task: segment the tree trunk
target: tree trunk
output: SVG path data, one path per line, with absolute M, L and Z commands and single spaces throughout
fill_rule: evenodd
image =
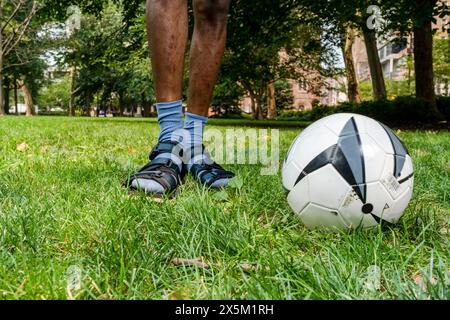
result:
M 122 94 L 120 94 L 119 97 L 119 116 L 122 117 L 123 117 L 124 113 L 124 108 L 125 104 L 124 99 Z
M 354 60 L 353 53 L 353 47 L 355 40 L 355 30 L 350 26 L 348 26 L 345 31 L 342 41 L 342 47 L 344 60 L 345 64 L 347 81 L 348 85 L 347 92 L 349 101 L 359 103 L 361 102 L 361 95 L 358 81 L 356 73 Z
M 3 81 L 3 76 L 1 70 L 2 67 L 0 65 L 0 116 L 4 116 L 6 113 L 5 114 L 4 103 L 4 98 Z M 1 52 L 0 54 L 1 56 Z
M 256 97 L 255 93 L 252 91 L 249 92 L 251 98 L 252 104 L 252 111 L 253 115 L 252 116 L 254 120 L 262 120 L 261 103 L 260 98 L 258 97 Z
M 7 115 L 11 112 L 9 112 L 10 106 L 9 99 L 10 101 L 10 87 L 9 89 L 10 83 L 10 81 L 7 77 L 4 82 L 4 106 L 3 108 L 6 115 Z
M 262 111 L 262 98 L 261 96 L 257 96 L 255 100 L 256 103 L 255 108 L 255 119 L 258 120 L 262 120 L 264 119 Z
M 85 104 L 84 111 L 85 115 L 89 116 L 91 113 L 91 102 L 92 96 L 89 92 L 85 92 Z
M 270 82 L 268 85 L 268 113 L 267 118 L 270 119 L 275 119 L 277 116 L 277 112 L 275 95 L 276 93 L 275 82 Z
M 375 101 L 386 99 L 387 97 L 387 93 L 383 73 L 378 51 L 376 35 L 375 31 L 368 30 L 364 25 L 363 32 L 370 70 L 372 82 L 373 90 L 373 97 Z
M 3 58 L 4 60 L 3 51 L 3 35 L 1 31 L 0 34 L 0 116 L 5 116 L 4 105 L 3 82 L 3 65 L 4 63 Z M 3 21 L 3 1 L 1 1 L 0 4 L 0 21 Z
M 75 97 L 76 99 L 75 90 L 75 75 L 76 77 L 75 68 L 71 66 L 70 71 L 71 85 L 71 89 L 69 105 L 69 116 L 71 117 L 75 116 Z
M 15 110 L 15 114 L 18 115 L 19 115 L 18 104 L 18 88 L 17 81 L 18 80 L 14 79 L 14 98 Z
M 431 21 L 425 21 L 422 25 L 414 27 L 414 46 L 416 85 L 416 96 L 427 100 L 434 106 L 436 106 L 436 97 L 434 83 L 433 58 L 433 46 L 432 23 Z M 420 0 L 416 0 L 416 4 L 422 1 Z
M 251 106 L 252 113 L 252 117 L 255 121 L 256 119 L 256 103 L 254 98 L 252 94 L 250 94 Z
M 24 97 L 26 109 L 26 116 L 30 117 L 34 115 L 35 115 L 35 113 L 32 96 L 30 91 L 26 84 L 25 85 L 24 81 L 20 80 L 19 83 L 20 86 Z

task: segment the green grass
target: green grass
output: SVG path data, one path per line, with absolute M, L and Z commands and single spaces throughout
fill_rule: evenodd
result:
M 326 234 L 305 229 L 289 208 L 279 177 L 259 176 L 259 166 L 231 166 L 244 181 L 243 187 L 230 189 L 228 199 L 217 200 L 217 195 L 200 187 L 189 178 L 174 201 L 158 204 L 141 195 L 131 196 L 121 186 L 122 178 L 144 164 L 159 130 L 154 121 L 140 120 L 74 119 L 51 117 L 32 118 L 7 117 L 0 120 L 0 299 L 158 299 L 169 298 L 210 299 L 429 299 L 449 299 L 450 169 L 450 132 L 400 132 L 415 160 L 416 182 L 415 195 L 404 217 L 398 225 L 367 232 L 359 231 L 337 234 Z M 67 269 L 75 267 L 81 269 L 81 289 L 67 291 Z M 175 258 L 194 258 L 202 256 L 210 268 L 205 269 L 194 266 L 175 266 L 171 261 Z M 281 131 L 283 156 L 300 129 L 288 128 Z M 368 270 L 374 266 L 381 271 L 381 287 L 368 288 Z M 212 124 L 225 131 L 224 123 L 216 120 Z M 17 145 L 27 143 L 25 151 L 17 151 Z

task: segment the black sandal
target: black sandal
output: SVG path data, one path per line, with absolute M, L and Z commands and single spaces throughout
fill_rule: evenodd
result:
M 132 185 L 136 179 L 151 180 L 156 182 L 164 188 L 164 193 L 153 193 L 147 192 L 157 199 L 167 196 L 172 197 L 175 191 L 182 183 L 186 173 L 185 167 L 182 163 L 183 152 L 178 142 L 166 141 L 157 144 L 150 154 L 150 162 L 136 173 L 130 176 L 125 183 L 125 186 L 131 191 L 146 191 Z M 158 156 L 165 153 L 170 153 L 174 157 L 179 157 L 182 169 L 172 159 L 166 158 L 160 158 L 156 159 Z
M 220 180 L 231 179 L 235 177 L 234 173 L 226 170 L 218 164 L 212 161 L 208 152 L 206 151 L 204 146 L 202 146 L 202 150 L 205 158 L 211 161 L 204 161 L 191 165 L 189 172 L 195 180 L 209 188 L 213 188 L 214 183 Z M 190 157 L 194 159 L 194 156 Z

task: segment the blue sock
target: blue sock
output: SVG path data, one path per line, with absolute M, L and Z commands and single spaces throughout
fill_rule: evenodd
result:
M 157 142 L 172 141 L 172 140 L 179 141 L 179 136 L 175 131 L 183 129 L 183 119 L 182 100 L 178 101 L 161 103 L 157 103 L 156 107 L 158 114 L 158 121 L 160 128 L 160 134 Z
M 190 113 L 186 113 L 186 116 L 184 128 L 190 138 L 190 146 L 194 148 L 191 160 L 186 164 L 189 171 L 193 164 L 200 163 L 208 163 L 213 161 L 207 152 L 203 153 L 203 137 L 205 128 L 208 118 L 194 114 Z M 229 182 L 229 178 L 221 179 L 214 182 L 211 186 L 213 188 L 217 188 L 226 187 Z
M 184 129 L 189 133 L 190 137 L 190 144 L 193 146 L 202 145 L 203 143 L 203 137 L 205 126 L 209 118 L 198 115 L 190 113 L 186 113 L 186 117 L 185 122 Z

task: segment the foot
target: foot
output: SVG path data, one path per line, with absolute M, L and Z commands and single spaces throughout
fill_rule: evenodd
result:
M 186 165 L 187 169 L 196 181 L 209 188 L 216 189 L 223 188 L 228 186 L 229 181 L 236 175 L 230 171 L 228 171 L 212 160 L 208 152 L 206 151 L 204 146 L 198 149 L 201 150 L 202 154 L 197 156 L 195 152 L 192 152 L 191 161 Z M 197 148 L 192 148 L 195 150 Z
M 150 162 L 135 174 L 131 175 L 129 179 L 126 182 L 126 186 L 132 191 L 139 190 L 151 195 L 155 198 L 161 198 L 165 195 L 169 196 L 173 195 L 175 191 L 182 183 L 185 173 L 185 168 L 180 153 L 181 148 L 178 143 L 170 141 L 166 141 L 157 144 L 150 154 Z

